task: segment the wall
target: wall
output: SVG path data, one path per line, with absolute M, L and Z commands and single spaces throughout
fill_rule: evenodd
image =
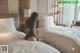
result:
M 0 0 L 0 14 L 5 14 L 9 12 L 8 9 L 8 0 Z
M 37 12 L 37 0 L 30 0 L 30 6 L 31 12 Z
M 31 12 L 34 12 L 35 11 L 39 13 L 39 15 L 50 15 L 54 12 L 52 10 L 54 9 L 52 8 L 53 4 L 52 6 L 53 2 L 52 4 L 53 0 L 30 0 L 30 6 Z
M 0 15 L 1 19 L 3 17 L 8 17 L 8 14 L 12 14 L 17 15 L 15 19 L 16 23 L 16 27 L 18 27 L 20 23 L 19 22 L 19 0 L 0 0 Z
M 39 14 L 47 14 L 48 12 L 48 0 L 38 0 L 38 4 L 36 5 L 38 5 L 37 9 Z
M 0 0 L 0 13 L 3 14 L 14 13 L 18 14 L 19 12 L 19 0 Z
M 18 13 L 19 11 L 19 0 L 8 0 L 9 12 L 10 13 Z

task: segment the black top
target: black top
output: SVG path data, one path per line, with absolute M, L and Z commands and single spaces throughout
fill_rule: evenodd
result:
M 30 17 L 27 21 L 26 19 L 26 24 L 28 28 L 32 28 L 34 25 L 35 19 L 31 18 Z
M 38 13 L 37 12 L 33 12 L 28 20 L 26 20 L 26 24 L 28 28 L 33 28 L 34 24 L 35 21 L 38 16 Z

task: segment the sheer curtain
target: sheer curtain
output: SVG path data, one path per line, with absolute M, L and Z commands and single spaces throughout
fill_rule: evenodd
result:
M 75 10 L 75 4 L 64 4 L 63 9 L 63 24 L 64 24 L 69 27 L 71 26 L 72 22 L 75 18 L 76 16 L 75 15 L 76 11 L 75 13 L 76 8 Z M 67 1 L 71 1 L 71 2 L 76 0 L 65 0 Z
M 77 18 L 76 19 L 80 21 L 80 4 L 77 4 Z M 80 0 L 75 0 L 79 2 L 80 2 Z

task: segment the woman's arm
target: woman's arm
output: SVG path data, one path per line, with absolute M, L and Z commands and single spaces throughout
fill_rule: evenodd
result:
M 36 31 L 38 27 L 39 23 L 39 20 L 37 20 L 34 22 L 33 33 L 36 35 L 37 34 Z

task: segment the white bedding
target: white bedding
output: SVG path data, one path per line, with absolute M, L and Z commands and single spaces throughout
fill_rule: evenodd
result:
M 54 45 L 63 52 L 74 53 L 80 53 L 80 45 L 79 47 L 80 43 L 80 30 L 77 29 L 64 27 L 57 26 L 55 27 L 42 29 L 41 28 L 38 34 L 38 38 L 40 38 L 46 42 L 47 42 L 52 45 Z M 77 51 L 76 52 L 76 50 L 77 50 Z
M 58 50 L 50 46 L 40 42 L 32 41 L 20 40 L 15 42 L 14 42 L 10 44 L 9 45 L 9 52 L 7 53 L 60 53 Z
M 41 42 L 32 41 L 22 40 L 18 40 L 10 43 L 5 44 L 7 43 L 3 44 L 0 45 L 8 45 L 8 52 L 2 52 L 5 53 L 59 53 L 61 52 L 56 49 L 48 45 Z
M 12 18 L 3 18 L 5 19 L 0 19 L 0 52 L 1 53 L 60 53 L 58 50 L 46 44 L 40 42 L 30 41 L 24 40 L 24 37 L 27 35 L 23 33 L 16 30 L 14 23 L 14 19 Z M 4 51 L 6 47 L 2 47 L 1 46 L 2 45 L 8 45 L 8 52 L 3 52 L 2 49 L 1 48 L 3 48 Z M 2 51 L 2 52 L 1 52 L 1 51 Z
M 56 49 L 55 48 L 41 42 L 33 41 L 28 41 L 24 39 L 25 35 L 24 33 L 18 32 L 13 32 L 15 33 L 10 33 L 6 34 L 8 35 L 8 37 L 0 38 L 0 45 L 8 45 L 8 52 L 1 52 L 4 53 L 60 53 L 60 51 Z M 1 33 L 0 35 L 2 35 Z M 4 35 L 6 35 L 5 33 Z M 1 51 L 1 50 L 0 49 L 0 51 Z

